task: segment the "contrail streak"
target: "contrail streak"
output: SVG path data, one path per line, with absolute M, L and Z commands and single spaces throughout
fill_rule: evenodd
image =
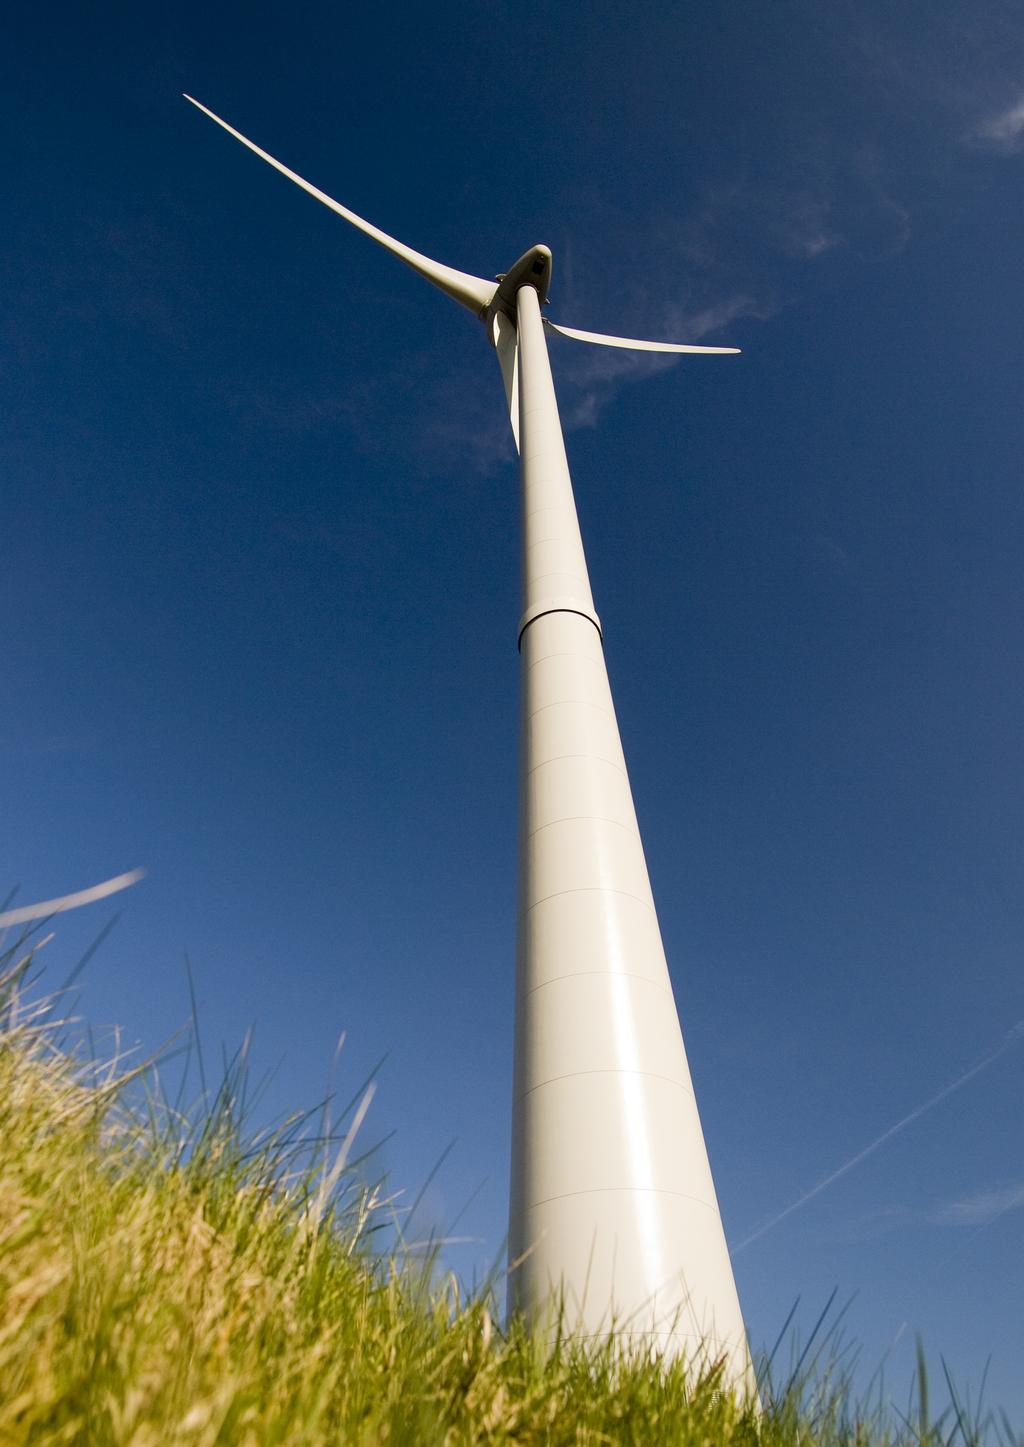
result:
M 101 900 L 132 885 L 142 878 L 145 871 L 136 869 L 75 893 L 0 913 L 0 929 L 29 922 L 36 919 L 45 918 L 53 914 L 70 910 Z
M 992 1064 L 1016 1044 L 1024 1038 L 1024 1018 L 1009 1030 L 999 1043 L 950 1083 L 889 1128 L 872 1142 L 835 1170 L 821 1180 L 807 1192 L 731 1249 L 734 1256 L 800 1209 L 868 1158 L 883 1145 L 953 1094 Z

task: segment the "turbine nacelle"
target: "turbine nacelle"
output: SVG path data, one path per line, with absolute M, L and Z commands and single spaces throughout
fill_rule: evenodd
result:
M 499 284 L 484 320 L 489 324 L 495 312 L 501 312 L 515 322 L 516 316 L 516 294 L 523 285 L 531 285 L 536 289 L 542 306 L 548 302 L 552 269 L 552 254 L 550 248 L 542 244 L 538 244 L 528 250 L 513 264 L 509 271 L 496 277 Z
M 510 270 L 491 281 L 440 263 L 404 244 L 333 199 L 262 149 L 194 98 L 186 95 L 186 99 L 268 164 L 398 258 L 424 278 L 483 321 L 497 353 L 502 372 L 513 434 L 519 446 L 517 294 L 525 285 L 536 289 L 541 307 L 548 302 L 553 258 L 547 245 L 536 244 L 515 261 Z M 582 342 L 641 351 L 669 353 L 734 353 L 739 349 L 642 340 L 596 333 L 557 325 L 544 317 L 544 325 L 548 330 Z

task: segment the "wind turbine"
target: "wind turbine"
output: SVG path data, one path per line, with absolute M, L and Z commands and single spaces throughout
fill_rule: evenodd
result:
M 547 351 L 545 329 L 582 342 L 653 352 L 726 354 L 737 349 L 627 339 L 557 325 L 542 315 L 553 269 L 549 247 L 535 245 L 492 282 L 438 263 L 396 240 L 300 177 L 189 95 L 188 99 L 238 141 L 481 319 L 498 356 L 521 465 L 523 501 L 523 612 L 517 629 L 523 676 L 518 935 L 509 1250 L 510 1303 L 538 1325 L 586 1338 L 606 1335 L 702 1363 L 724 1360 L 724 1380 L 740 1391 L 753 1391 L 748 1347 L 659 929 L 603 657 L 601 624 L 592 597 Z

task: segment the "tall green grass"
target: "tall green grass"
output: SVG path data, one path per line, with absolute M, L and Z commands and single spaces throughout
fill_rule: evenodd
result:
M 1011 1443 L 1011 1431 L 954 1405 L 937 1423 L 930 1420 L 923 1364 L 915 1414 L 904 1421 L 851 1400 L 842 1353 L 816 1336 L 774 1384 L 765 1369 L 763 1413 L 724 1392 L 714 1362 L 692 1371 L 600 1345 L 546 1347 L 518 1323 L 499 1330 L 488 1292 L 465 1296 L 451 1277 L 375 1247 L 375 1228 L 390 1223 L 389 1203 L 353 1161 L 355 1130 L 369 1097 L 357 1096 L 337 1131 L 324 1132 L 319 1116 L 300 1117 L 256 1138 L 244 1129 L 245 1053 L 227 1069 L 216 1097 L 196 1112 L 163 1098 L 157 1072 L 116 1058 L 100 1066 L 62 1036 L 58 1010 L 25 988 L 33 954 L 25 944 L 0 953 L 0 1444 L 44 1443 L 128 1447 L 301 1444 L 630 1444 L 717 1447 L 911 1443 L 966 1447 L 993 1433 Z

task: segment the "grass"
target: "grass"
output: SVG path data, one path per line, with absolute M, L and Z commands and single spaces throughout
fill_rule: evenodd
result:
M 987 1435 L 1015 1443 L 1011 1429 L 953 1402 L 942 1419 L 930 1421 L 923 1361 L 914 1415 L 904 1419 L 851 1403 L 842 1351 L 814 1337 L 775 1387 L 765 1370 L 762 1414 L 722 1391 L 714 1363 L 688 1374 L 682 1365 L 624 1356 L 611 1345 L 546 1348 L 518 1322 L 500 1331 L 487 1292 L 465 1297 L 453 1280 L 375 1247 L 375 1229 L 392 1218 L 381 1189 L 366 1186 L 351 1151 L 368 1095 L 356 1099 L 327 1150 L 317 1115 L 299 1117 L 256 1139 L 244 1131 L 245 1053 L 227 1070 L 216 1098 L 196 1112 L 163 1099 L 152 1067 L 98 1066 L 63 1040 L 51 1005 L 24 988 L 33 956 L 22 946 L 0 954 L 0 1442 L 149 1447 L 298 1444 L 642 1444 L 646 1447 L 830 1447 L 841 1444 L 971 1447 Z

